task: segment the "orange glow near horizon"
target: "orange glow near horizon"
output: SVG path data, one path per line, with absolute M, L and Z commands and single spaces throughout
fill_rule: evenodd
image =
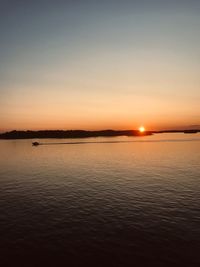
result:
M 141 133 L 145 132 L 145 129 L 142 125 L 140 128 L 139 126 L 139 130 Z

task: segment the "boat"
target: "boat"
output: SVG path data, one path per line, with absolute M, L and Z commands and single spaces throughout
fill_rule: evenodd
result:
M 39 144 L 39 142 L 32 142 L 33 147 L 34 146 L 38 146 Z

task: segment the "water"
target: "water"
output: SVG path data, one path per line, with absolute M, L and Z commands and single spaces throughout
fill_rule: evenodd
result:
M 31 140 L 0 140 L 0 258 L 1 266 L 132 266 L 200 266 L 200 134 L 159 134 L 154 136 L 138 137 L 94 138 L 77 140 L 81 142 L 102 142 L 67 145 L 46 145 L 35 147 L 31 147 Z M 37 140 L 43 142 L 60 142 L 60 140 L 49 140 Z M 104 141 L 119 141 L 116 143 L 104 143 Z M 69 142 L 73 140 L 66 139 L 61 142 Z

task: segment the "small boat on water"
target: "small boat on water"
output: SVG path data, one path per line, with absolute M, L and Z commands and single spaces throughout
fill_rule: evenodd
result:
M 32 142 L 33 147 L 34 146 L 38 146 L 39 144 L 39 142 Z

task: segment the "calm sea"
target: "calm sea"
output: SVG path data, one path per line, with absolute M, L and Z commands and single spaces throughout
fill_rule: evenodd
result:
M 102 266 L 189 266 L 200 266 L 200 134 L 180 134 L 161 134 L 145 137 L 125 137 L 80 139 L 79 142 L 98 142 L 92 143 L 57 145 L 43 145 L 36 147 L 31 146 L 32 140 L 0 140 L 0 266 Z M 59 139 L 39 140 L 39 142 L 61 142 Z M 78 141 L 67 139 L 62 142 L 71 142 Z M 119 141 L 116 143 L 105 143 L 108 141 Z

